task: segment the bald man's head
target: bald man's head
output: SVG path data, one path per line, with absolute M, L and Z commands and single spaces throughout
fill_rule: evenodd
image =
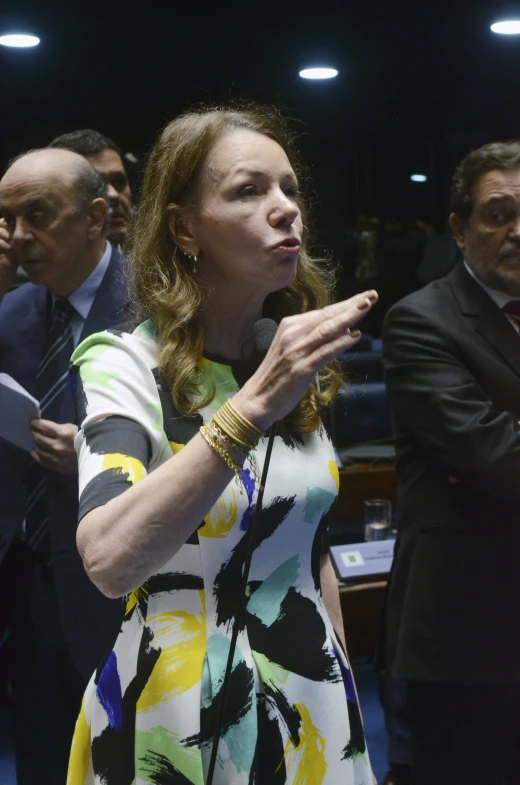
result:
M 91 201 L 96 198 L 103 198 L 108 203 L 107 193 L 105 181 L 89 162 L 82 156 L 69 150 L 45 148 L 31 151 L 21 154 L 11 161 L 8 169 L 0 182 L 9 181 L 9 177 L 16 176 L 31 177 L 53 177 L 71 190 L 71 194 L 75 198 L 79 211 L 84 213 Z M 105 230 L 110 226 L 110 208 L 107 207 Z
M 16 261 L 23 266 L 32 282 L 43 284 L 59 296 L 68 296 L 89 275 L 104 250 L 107 221 L 107 206 L 106 189 L 103 179 L 83 157 L 68 150 L 56 149 L 30 151 L 14 160 L 0 181 L 0 211 L 6 222 L 11 235 L 12 252 Z

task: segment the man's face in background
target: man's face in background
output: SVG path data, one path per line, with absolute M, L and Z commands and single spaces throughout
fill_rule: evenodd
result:
M 117 246 L 122 245 L 126 239 L 132 222 L 132 200 L 130 186 L 122 160 L 118 153 L 109 147 L 94 155 L 85 156 L 92 165 L 105 180 L 110 204 L 112 212 L 110 228 L 107 235 L 109 240 Z

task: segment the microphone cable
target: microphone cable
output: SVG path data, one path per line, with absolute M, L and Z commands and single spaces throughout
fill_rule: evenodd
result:
M 265 486 L 275 437 L 277 429 L 277 421 L 270 426 L 266 452 L 254 515 L 248 531 L 245 536 L 247 540 L 238 610 L 235 617 L 226 667 L 217 713 L 211 754 L 206 785 L 212 785 L 219 743 L 223 726 L 235 651 L 238 637 L 248 600 L 247 591 L 250 570 L 255 544 L 255 535 L 260 517 Z M 265 318 L 255 323 L 254 328 L 256 348 L 259 354 L 265 355 L 274 338 L 278 326 L 274 320 Z

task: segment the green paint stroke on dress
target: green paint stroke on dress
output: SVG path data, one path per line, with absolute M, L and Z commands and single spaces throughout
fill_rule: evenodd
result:
M 152 425 L 153 430 L 161 431 L 163 428 L 163 412 L 161 404 L 157 404 L 148 402 L 147 407 L 151 409 L 156 413 L 156 417 Z
M 296 554 L 282 564 L 262 582 L 261 586 L 252 594 L 247 606 L 248 612 L 256 616 L 269 628 L 281 615 L 281 605 L 289 590 L 297 581 L 299 570 L 299 559 Z
M 285 685 L 290 674 L 291 673 L 278 664 L 273 662 L 263 654 L 253 650 L 253 657 L 262 681 L 265 684 L 270 684 L 281 689 L 281 685 Z
M 96 333 L 90 336 L 81 343 L 76 349 L 71 358 L 71 362 L 79 367 L 82 381 L 84 385 L 90 385 L 113 390 L 110 383 L 113 379 L 118 378 L 120 374 L 117 372 L 102 370 L 96 370 L 93 366 L 105 352 L 109 350 L 115 342 L 115 337 L 106 331 L 105 333 Z
M 233 374 L 230 366 L 205 360 L 203 358 L 201 369 L 195 378 L 195 381 L 200 397 L 203 398 L 210 394 L 210 392 L 214 392 L 214 396 L 211 402 L 211 408 L 216 409 L 223 405 L 226 399 L 232 394 L 238 390 L 238 386 Z
M 315 523 L 317 519 L 321 517 L 331 506 L 336 499 L 336 495 L 322 488 L 315 487 L 307 488 L 306 503 L 304 513 L 304 521 L 308 523 Z
M 162 726 L 158 726 L 150 731 L 136 731 L 135 736 L 136 773 L 138 778 L 146 782 L 167 782 L 167 772 L 164 765 L 166 760 L 193 785 L 204 785 L 203 769 L 200 749 L 186 747 L 181 744 L 179 736 L 170 732 Z

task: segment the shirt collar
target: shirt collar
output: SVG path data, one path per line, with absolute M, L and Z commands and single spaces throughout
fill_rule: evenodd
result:
M 464 260 L 464 264 L 466 269 L 470 275 L 499 307 L 501 309 L 509 302 L 513 299 L 511 296 L 499 291 L 492 289 L 482 282 Z
M 112 251 L 112 246 L 107 239 L 105 250 L 101 258 L 96 267 L 86 280 L 70 295 L 68 299 L 82 319 L 86 320 L 92 306 L 96 293 L 108 266 Z M 53 302 L 56 300 L 53 296 Z

